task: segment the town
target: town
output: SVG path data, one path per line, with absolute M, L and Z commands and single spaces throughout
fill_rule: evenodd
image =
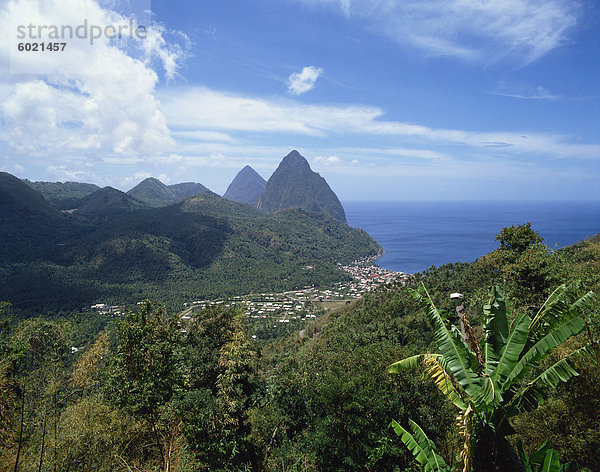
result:
M 409 275 L 402 272 L 397 272 L 384 269 L 373 264 L 373 258 L 354 261 L 351 265 L 339 265 L 340 269 L 352 276 L 352 282 L 340 282 L 329 288 L 323 288 L 308 286 L 301 289 L 279 293 L 263 293 L 212 300 L 199 300 L 185 304 L 186 308 L 181 315 L 183 320 L 188 320 L 195 315 L 212 306 L 236 307 L 243 311 L 255 331 L 254 338 L 267 339 L 294 330 L 301 330 L 307 322 L 331 310 L 340 308 L 361 297 L 364 293 L 373 290 L 382 285 L 394 282 L 403 282 Z
M 383 285 L 395 282 L 403 283 L 410 274 L 383 269 L 373 263 L 376 257 L 353 261 L 350 265 L 338 264 L 339 269 L 349 274 L 353 279 L 348 282 L 340 282 L 331 287 L 324 287 L 307 286 L 301 289 L 277 293 L 261 293 L 230 297 L 226 299 L 199 300 L 184 303 L 185 308 L 180 315 L 182 320 L 189 320 L 208 308 L 218 306 L 238 308 L 245 314 L 254 332 L 253 338 L 268 339 L 296 330 L 301 331 L 308 321 L 315 319 L 326 312 L 340 308 L 359 298 L 365 293 Z M 93 310 L 116 317 L 122 316 L 126 311 L 124 306 L 115 306 L 99 303 L 89 307 Z

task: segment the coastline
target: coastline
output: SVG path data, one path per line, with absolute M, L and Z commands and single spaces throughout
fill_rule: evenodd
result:
M 457 262 L 471 262 L 497 248 L 498 244 L 494 237 L 505 227 L 531 222 L 532 228 L 540 234 L 551 248 L 568 246 L 600 232 L 600 204 L 594 201 L 578 202 L 484 202 L 444 201 L 418 202 L 364 202 L 350 201 L 344 203 L 348 224 L 352 227 L 363 229 L 384 248 L 374 259 L 381 267 L 413 274 L 421 272 L 431 267 Z

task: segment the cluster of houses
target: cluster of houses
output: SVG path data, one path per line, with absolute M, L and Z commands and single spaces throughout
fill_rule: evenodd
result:
M 90 309 L 97 311 L 101 314 L 110 314 L 114 316 L 120 316 L 125 313 L 125 306 L 113 306 L 101 303 L 97 304 L 91 306 Z
M 192 310 L 187 310 L 181 318 L 188 319 L 192 316 L 192 312 L 197 310 L 201 311 L 211 306 L 221 305 L 225 307 L 234 307 L 241 308 L 244 313 L 251 319 L 263 319 L 270 318 L 276 315 L 281 323 L 288 323 L 292 320 L 303 320 L 316 317 L 313 312 L 315 307 L 311 304 L 309 299 L 305 295 L 303 290 L 298 292 L 288 292 L 277 294 L 263 294 L 240 297 L 233 297 L 226 300 L 194 301 L 191 305 Z
M 328 302 L 339 302 L 348 301 L 359 298 L 366 292 L 372 290 L 381 285 L 405 279 L 407 275 L 401 272 L 396 272 L 381 268 L 373 264 L 371 259 L 357 261 L 347 266 L 340 265 L 340 269 L 351 275 L 353 279 L 351 282 L 340 282 L 329 288 L 320 288 L 312 286 L 307 286 L 302 289 L 280 293 L 266 293 L 215 300 L 199 300 L 187 305 L 181 319 L 190 319 L 194 313 L 212 306 L 236 307 L 241 309 L 250 320 L 256 320 L 267 319 L 281 323 L 289 323 L 295 321 L 303 321 L 317 317 L 317 313 L 327 310 L 332 305 Z
M 410 275 L 382 268 L 372 264 L 366 264 L 362 261 L 355 261 L 352 265 L 340 266 L 340 268 L 351 275 L 354 280 L 348 286 L 348 294 L 353 298 L 359 298 L 362 294 L 375 288 L 380 285 L 399 281 L 403 281 Z
M 180 315 L 183 320 L 190 319 L 194 314 L 202 311 L 211 306 L 235 307 L 241 309 L 250 321 L 275 323 L 299 323 L 316 318 L 318 314 L 344 303 L 361 297 L 364 293 L 374 289 L 381 285 L 404 280 L 409 276 L 401 272 L 396 272 L 381 268 L 373 264 L 373 258 L 354 261 L 351 265 L 339 265 L 339 268 L 352 276 L 352 281 L 336 283 L 333 287 L 323 288 L 308 286 L 301 289 L 279 293 L 263 293 L 232 297 L 227 299 L 207 300 L 200 300 L 185 304 L 186 310 Z M 115 306 L 99 303 L 89 307 L 103 314 L 109 314 L 116 317 L 125 313 L 125 306 Z

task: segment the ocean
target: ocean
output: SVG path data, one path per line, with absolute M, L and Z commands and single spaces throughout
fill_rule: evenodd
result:
M 470 262 L 500 246 L 495 237 L 503 227 L 531 222 L 532 228 L 540 234 L 551 248 L 560 248 L 600 233 L 600 202 L 470 202 L 445 201 L 441 202 L 343 202 L 349 226 L 365 229 L 386 251 L 376 262 L 383 268 L 408 273 L 420 272 L 430 267 L 458 261 Z

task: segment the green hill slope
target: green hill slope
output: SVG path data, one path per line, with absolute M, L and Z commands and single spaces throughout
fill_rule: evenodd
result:
M 150 207 L 127 194 L 111 187 L 105 187 L 82 199 L 76 202 L 76 208 L 75 215 L 91 219 L 99 218 L 102 219 L 112 219 L 139 209 L 148 209 Z
M 12 232 L 4 231 L 5 239 L 11 241 L 12 253 L 3 249 L 0 255 L 0 294 L 18 307 L 29 312 L 80 308 L 91 303 L 104 302 L 118 304 L 133 303 L 146 297 L 159 298 L 174 306 L 191 299 L 242 294 L 257 291 L 277 291 L 313 284 L 328 284 L 347 279 L 347 275 L 335 268 L 337 262 L 345 263 L 360 257 L 375 255 L 379 249 L 378 244 L 363 231 L 350 228 L 324 215 L 296 209 L 267 215 L 247 205 L 228 200 L 208 191 L 178 204 L 146 210 L 129 195 L 110 188 L 102 189 L 82 200 L 79 210 L 67 217 L 49 207 L 40 195 L 18 180 L 5 177 L 4 192 L 12 196 Z M 20 248 L 20 254 L 15 256 L 15 247 Z M 304 269 L 309 263 L 315 270 Z M 18 191 L 13 191 L 11 185 L 17 185 Z
M 56 209 L 65 210 L 75 208 L 76 202 L 98 190 L 100 188 L 93 184 L 74 182 L 40 182 L 42 181 L 32 182 L 25 179 L 24 182 L 34 189 L 42 193 L 49 205 Z
M 71 220 L 49 206 L 40 192 L 35 190 L 25 183 L 10 174 L 0 172 L 0 237 L 2 244 L 0 254 L 0 263 L 31 261 L 41 258 L 53 258 L 60 251 L 60 246 L 72 231 L 73 225 Z
M 387 367 L 395 361 L 423 352 L 439 353 L 435 340 L 435 331 L 430 318 L 408 292 L 423 283 L 433 298 L 438 309 L 456 324 L 455 303 L 449 296 L 453 291 L 465 295 L 461 302 L 477 336 L 481 340 L 481 309 L 489 300 L 488 287 L 493 284 L 505 286 L 513 316 L 526 313 L 533 317 L 541 307 L 531 300 L 544 300 L 560 284 L 580 280 L 579 296 L 589 290 L 600 291 L 600 235 L 554 252 L 543 244 L 532 242 L 517 252 L 500 248 L 472 263 L 455 263 L 432 268 L 402 283 L 381 287 L 340 311 L 326 315 L 303 332 L 267 346 L 262 361 L 269 392 L 265 418 L 286 431 L 272 452 L 272 463 L 293 464 L 300 450 L 314 470 L 333 472 L 344 470 L 415 470 L 413 457 L 390 428 L 391 418 L 407 426 L 409 418 L 419 424 L 449 462 L 456 456 L 457 446 L 458 430 L 455 425 L 456 409 L 432 383 L 424 380 L 423 367 L 393 376 L 388 374 Z M 600 432 L 600 387 L 597 362 L 592 357 L 573 358 L 580 376 L 571 379 L 556 390 L 544 390 L 549 400 L 536 411 L 519 415 L 511 422 L 517 433 L 510 440 L 522 440 L 526 450 L 536 450 L 545 439 L 559 452 L 562 461 L 577 461 L 586 471 L 596 470 L 600 459 L 600 450 L 596 447 Z M 600 330 L 600 302 L 597 297 L 587 300 L 593 308 L 588 331 L 566 342 L 548 362 L 548 366 L 585 344 L 591 335 L 597 341 Z M 530 281 L 530 291 L 523 291 Z
M 209 191 L 207 187 L 199 183 L 191 182 L 185 182 L 183 183 L 169 185 L 168 187 L 177 197 L 182 199 L 189 198 L 204 192 Z
M 175 203 L 181 199 L 170 189 L 170 188 L 154 177 L 149 177 L 125 193 L 153 207 L 160 207 Z

